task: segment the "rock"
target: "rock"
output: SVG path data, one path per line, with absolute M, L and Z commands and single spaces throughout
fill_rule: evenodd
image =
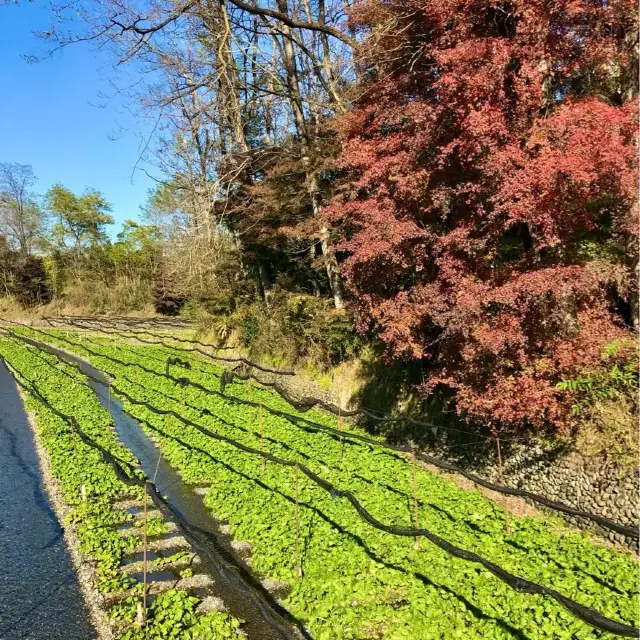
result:
M 196 610 L 199 613 L 205 613 L 213 611 L 225 611 L 226 607 L 222 599 L 216 596 L 210 595 L 206 596 L 198 606 Z
M 236 540 L 231 541 L 231 545 L 232 549 L 241 555 L 248 555 L 251 550 L 251 546 L 248 542 Z

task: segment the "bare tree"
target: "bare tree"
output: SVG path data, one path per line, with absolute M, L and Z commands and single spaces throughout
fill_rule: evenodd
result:
M 0 231 L 6 238 L 10 246 L 26 257 L 32 254 L 43 234 L 45 223 L 45 215 L 39 205 L 32 189 L 36 182 L 36 178 L 30 165 L 3 163 L 0 166 Z
M 346 24 L 347 0 L 86 0 L 61 0 L 55 25 L 46 36 L 60 47 L 79 41 L 91 41 L 116 51 L 118 63 L 131 62 L 141 78 L 138 93 L 143 108 L 158 115 L 157 138 L 146 147 L 165 179 L 180 188 L 183 208 L 195 230 L 213 243 L 217 232 L 229 233 L 236 243 L 241 269 L 253 268 L 265 294 L 269 286 L 269 271 L 264 263 L 273 247 L 259 248 L 264 239 L 256 231 L 260 226 L 259 186 L 272 166 L 298 164 L 290 170 L 302 177 L 298 209 L 283 226 L 298 226 L 309 234 L 283 247 L 280 238 L 278 248 L 306 261 L 311 270 L 322 263 L 336 307 L 344 306 L 338 261 L 332 251 L 329 229 L 323 215 L 322 153 L 326 150 L 322 122 L 348 108 L 345 89 L 353 79 L 353 48 L 358 44 Z M 70 15 L 83 17 L 87 29 L 61 33 Z M 264 225 L 272 225 L 274 220 L 267 220 L 266 205 Z

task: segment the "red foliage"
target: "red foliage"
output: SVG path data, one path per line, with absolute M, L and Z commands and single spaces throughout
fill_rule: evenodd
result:
M 622 102 L 631 61 L 629 38 L 635 28 L 635 2 L 571 0 L 368 0 L 352 12 L 353 25 L 369 32 L 361 65 L 360 96 L 353 111 L 337 123 L 342 145 L 339 163 L 349 176 L 351 188 L 328 209 L 328 215 L 343 238 L 344 274 L 360 313 L 361 327 L 377 329 L 391 358 L 424 359 L 431 373 L 423 386 L 427 394 L 441 383 L 455 390 L 457 411 L 466 418 L 498 428 L 566 426 L 570 400 L 554 386 L 558 381 L 598 362 L 603 345 L 628 332 L 614 313 L 607 273 L 629 270 L 629 237 L 637 227 L 636 141 L 637 101 Z M 621 283 L 615 295 L 630 295 Z

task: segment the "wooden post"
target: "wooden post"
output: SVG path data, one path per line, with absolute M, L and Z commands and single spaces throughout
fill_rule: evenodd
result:
M 264 431 L 263 416 L 262 405 L 259 408 L 259 414 L 260 436 L 260 449 L 262 454 L 261 459 L 261 473 L 264 473 L 266 468 L 266 460 L 264 456 Z
M 298 480 L 299 468 L 297 464 L 294 468 L 294 478 L 295 500 L 295 517 L 296 539 L 296 569 L 298 578 L 302 578 L 303 573 L 302 572 L 300 552 L 300 548 L 299 517 L 299 495 Z
M 416 463 L 416 458 L 415 449 L 416 448 L 412 447 L 412 453 L 411 457 L 412 471 L 413 498 L 414 504 L 414 518 L 415 528 L 418 529 L 420 528 L 419 523 L 419 508 L 417 488 Z M 416 536 L 415 543 L 415 549 L 419 548 L 420 540 L 419 536 Z
M 82 501 L 86 501 L 87 496 L 86 487 L 83 483 L 80 488 L 81 490 L 81 497 Z

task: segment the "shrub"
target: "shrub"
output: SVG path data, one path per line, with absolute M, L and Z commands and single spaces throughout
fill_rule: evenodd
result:
M 156 312 L 163 315 L 174 316 L 178 315 L 182 307 L 187 300 L 185 295 L 174 290 L 171 282 L 164 277 L 157 279 L 153 288 L 153 301 Z
M 14 270 L 12 287 L 14 295 L 21 305 L 26 308 L 49 302 L 51 298 L 51 294 L 47 280 L 47 273 L 42 258 L 35 256 L 28 256 L 17 261 Z
M 638 344 L 631 339 L 613 341 L 604 348 L 600 366 L 585 370 L 577 377 L 561 381 L 557 387 L 573 398 L 574 429 L 576 433 L 575 446 L 581 454 L 589 456 L 599 456 L 614 461 L 622 468 L 633 466 L 637 462 L 638 440 Z
M 638 420 L 636 403 L 628 397 L 620 397 L 613 399 L 609 398 L 596 401 L 581 413 L 576 420 L 576 430 L 575 449 L 585 456 L 595 456 L 614 463 L 622 470 L 637 468 L 638 442 Z
M 281 362 L 290 365 L 304 363 L 316 365 L 322 370 L 338 364 L 357 352 L 361 344 L 361 340 L 355 331 L 352 316 L 347 312 L 336 310 L 328 300 L 302 294 L 292 295 L 274 289 L 271 297 L 269 309 L 258 303 L 244 308 L 236 314 L 236 324 L 240 342 L 254 357 L 265 356 L 276 358 Z
M 637 404 L 638 375 L 638 345 L 632 339 L 625 339 L 612 342 L 605 347 L 602 353 L 602 361 L 600 367 L 584 370 L 580 376 L 564 380 L 557 384 L 557 388 L 570 393 L 575 399 L 572 409 L 573 415 L 578 415 L 587 407 L 601 401 L 621 399 L 625 398 L 632 402 Z
M 257 340 L 260 334 L 260 325 L 257 316 L 249 313 L 242 316 L 239 329 L 240 329 L 239 333 L 240 341 L 243 347 L 250 348 Z
M 143 280 L 122 276 L 109 283 L 91 278 L 84 278 L 68 283 L 62 296 L 63 307 L 69 311 L 82 312 L 93 314 L 125 314 L 135 311 L 140 311 L 149 307 L 151 303 L 151 292 L 149 284 Z

